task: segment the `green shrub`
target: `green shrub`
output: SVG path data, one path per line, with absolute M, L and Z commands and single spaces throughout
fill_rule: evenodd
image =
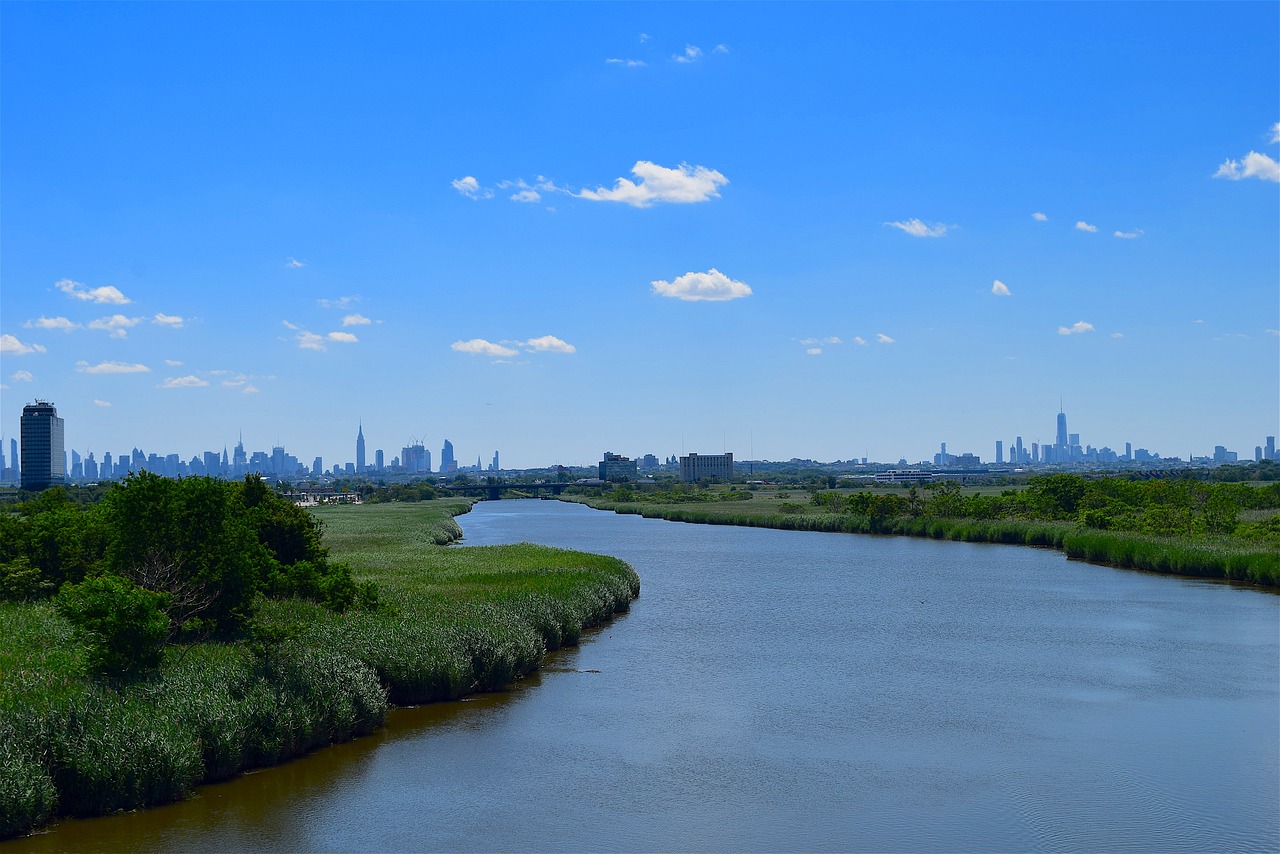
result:
M 116 676 L 132 674 L 154 669 L 160 664 L 163 645 L 170 632 L 170 621 L 164 610 L 169 601 L 166 595 L 140 588 L 128 580 L 112 576 L 100 576 L 75 584 L 65 584 L 54 601 L 58 610 L 77 630 L 88 647 L 88 666 L 99 674 Z

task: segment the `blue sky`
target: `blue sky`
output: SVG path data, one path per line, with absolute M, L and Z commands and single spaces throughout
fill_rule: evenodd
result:
M 434 450 L 448 437 L 465 464 L 500 449 L 506 467 L 592 463 L 606 449 L 625 454 L 733 451 L 739 458 L 923 460 L 938 446 L 991 458 L 995 440 L 1052 441 L 1059 399 L 1084 443 L 1184 456 L 1223 444 L 1247 457 L 1280 423 L 1280 37 L 1278 4 L 139 4 L 0 3 L 0 428 L 15 436 L 23 404 L 52 399 L 66 421 L 69 448 L 192 454 L 244 440 L 251 451 L 279 442 L 303 459 L 352 460 L 356 422 L 388 459 L 414 436 Z

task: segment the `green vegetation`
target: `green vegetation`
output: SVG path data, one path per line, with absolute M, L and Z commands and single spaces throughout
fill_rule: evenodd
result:
M 572 497 L 595 508 L 678 521 L 834 532 L 901 535 L 982 542 L 1014 543 L 1058 548 L 1073 558 L 1117 566 L 1183 575 L 1235 580 L 1266 586 L 1280 586 L 1280 483 L 1273 481 L 1250 484 L 1181 479 L 1084 478 L 1070 473 L 1031 477 L 1023 489 L 968 488 L 947 480 L 927 487 L 851 490 L 812 489 L 803 504 L 800 495 L 777 489 L 755 489 L 746 502 L 731 488 L 721 490 L 683 486 L 656 493 L 617 489 L 597 497 Z
M 576 642 L 584 630 L 626 609 L 640 586 L 631 567 L 614 559 L 528 545 L 482 548 L 441 548 L 461 535 L 453 516 L 470 508 L 467 499 L 325 508 L 313 517 L 278 498 L 254 478 L 242 484 L 141 477 L 116 486 L 96 506 L 76 506 L 54 489 L 0 517 L 0 644 L 0 838 L 22 834 L 59 815 L 90 815 L 157 804 L 187 796 L 193 787 L 369 732 L 383 722 L 388 705 L 457 698 L 469 692 L 501 689 L 536 666 L 544 650 Z

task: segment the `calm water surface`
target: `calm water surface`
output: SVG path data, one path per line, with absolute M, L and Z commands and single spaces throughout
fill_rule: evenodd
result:
M 483 502 L 461 521 L 468 545 L 528 541 L 617 555 L 637 567 L 644 589 L 631 611 L 509 692 L 394 713 L 385 732 L 202 791 L 193 801 L 134 815 L 65 824 L 20 846 L 30 850 L 275 851 L 879 851 L 1280 850 L 1280 597 L 1259 591 L 1071 563 L 1057 553 L 1027 548 L 680 524 L 607 514 L 553 501 Z

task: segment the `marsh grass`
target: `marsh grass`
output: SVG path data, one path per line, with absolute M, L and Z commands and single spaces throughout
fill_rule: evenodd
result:
M 358 580 L 377 583 L 381 601 L 377 610 L 336 613 L 306 599 L 264 600 L 256 618 L 263 640 L 170 647 L 156 676 L 130 682 L 90 678 L 84 652 L 67 622 L 49 603 L 0 603 L 0 839 L 25 833 L 59 815 L 92 815 L 159 804 L 187 796 L 194 786 L 288 759 L 315 748 L 368 733 L 383 723 L 388 706 L 454 699 L 472 692 L 500 690 L 537 667 L 544 651 L 579 641 L 583 631 L 627 609 L 640 588 L 634 570 L 617 559 L 531 545 L 441 548 L 462 535 L 453 516 L 470 508 L 469 500 L 331 507 L 318 512 L 333 559 L 350 563 Z
M 1070 558 L 1119 567 L 1195 577 L 1222 579 L 1275 587 L 1280 586 L 1280 551 L 1267 545 L 1230 536 L 1160 537 L 1129 532 L 1090 529 L 1071 522 L 998 519 L 941 518 L 898 516 L 878 518 L 858 514 L 821 512 L 821 508 L 807 507 L 803 513 L 779 511 L 779 502 L 768 501 L 679 504 L 621 503 L 576 496 L 568 499 L 602 510 L 684 522 L 813 531 L 912 536 L 961 541 L 1028 545 L 1060 549 Z

